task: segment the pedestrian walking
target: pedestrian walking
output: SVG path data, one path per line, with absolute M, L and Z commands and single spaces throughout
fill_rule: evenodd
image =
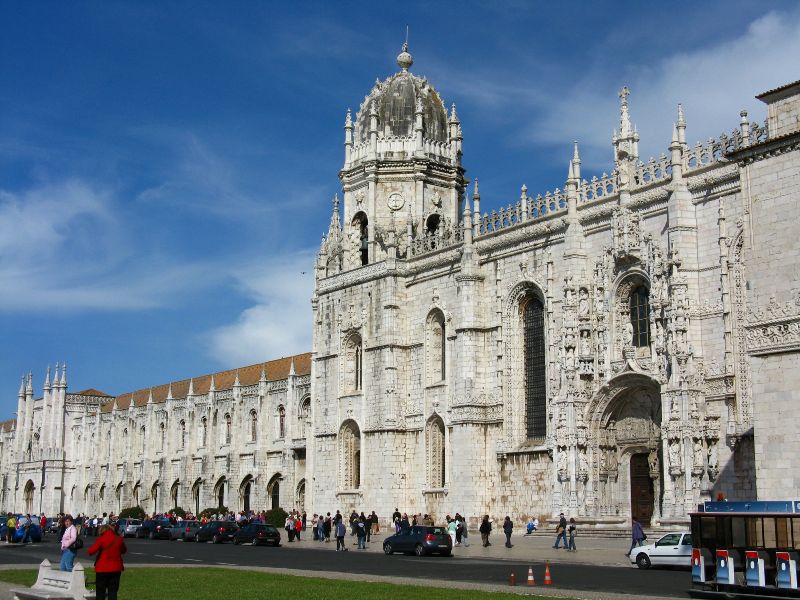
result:
M 506 537 L 505 548 L 511 548 L 513 547 L 511 543 L 511 537 L 513 529 L 513 523 L 508 515 L 505 518 L 503 525 L 503 530 Z
M 466 518 L 463 516 L 460 517 L 461 527 L 461 544 L 465 547 L 469 547 L 468 538 L 468 528 Z
M 356 532 L 358 544 L 358 549 L 362 550 L 366 550 L 367 525 L 366 520 L 362 515 L 356 521 Z
M 636 546 L 641 546 L 646 538 L 641 525 L 636 518 L 637 517 L 632 517 L 632 528 L 631 537 L 632 539 L 630 548 L 626 555 L 628 557 Z
M 458 545 L 457 538 L 457 530 L 458 526 L 455 519 L 448 518 L 447 529 L 449 535 L 451 539 L 452 546 L 454 547 Z
M 489 515 L 485 515 L 480 525 L 479 530 L 481 537 L 483 547 L 487 547 L 491 545 L 489 541 L 489 536 L 491 532 L 492 528 L 489 518 Z
M 99 536 L 95 542 L 86 552 L 90 555 L 98 554 L 95 561 L 96 583 L 96 600 L 117 600 L 121 574 L 124 569 L 122 556 L 127 550 L 123 537 L 119 536 L 109 524 L 100 525 Z
M 577 527 L 576 522 L 574 518 L 570 518 L 568 528 L 567 526 L 568 536 L 568 543 L 567 550 L 569 551 L 576 552 L 577 550 L 575 544 L 575 538 L 577 531 Z
M 567 546 L 567 539 L 566 535 L 567 521 L 565 517 L 563 511 L 560 515 L 559 523 L 556 528 L 556 539 L 553 548 L 558 550 L 560 543 L 561 539 L 563 538 L 565 549 Z
M 73 523 L 72 515 L 66 515 L 64 519 L 65 530 L 61 540 L 61 545 L 62 555 L 60 563 L 60 571 L 72 572 L 74 563 L 77 552 L 78 537 L 77 530 Z
M 7 543 L 13 543 L 14 536 L 16 528 L 16 518 L 10 511 L 7 516 L 6 527 L 7 525 L 6 538 Z

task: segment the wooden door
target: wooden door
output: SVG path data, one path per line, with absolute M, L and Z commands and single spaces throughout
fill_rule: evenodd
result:
M 654 506 L 654 492 L 652 480 L 650 479 L 648 457 L 647 453 L 632 454 L 630 464 L 631 500 L 632 516 L 637 518 L 644 528 L 649 526 L 652 518 Z

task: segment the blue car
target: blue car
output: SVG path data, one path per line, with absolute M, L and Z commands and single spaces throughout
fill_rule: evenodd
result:
M 29 531 L 30 540 L 34 542 L 42 542 L 42 536 L 41 529 L 36 519 L 34 519 L 30 526 Z M 6 539 L 8 530 L 7 523 L 7 517 L 0 517 L 0 539 Z M 25 534 L 24 530 L 17 526 L 12 541 L 15 543 L 22 542 Z M 15 516 L 18 522 L 22 515 Z

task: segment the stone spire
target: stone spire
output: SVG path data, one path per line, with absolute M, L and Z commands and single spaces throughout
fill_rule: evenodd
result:
M 407 41 L 403 44 L 401 52 L 397 57 L 397 65 L 401 67 L 402 72 L 407 72 L 413 64 L 413 56 L 410 54 L 408 42 Z
M 573 143 L 574 145 L 573 156 L 572 160 L 573 174 L 578 183 L 580 183 L 581 177 L 581 160 L 579 154 L 578 142 L 576 139 Z
M 235 379 L 233 385 L 235 387 L 240 387 L 241 385 L 239 375 L 239 370 L 237 367 L 235 374 Z
M 481 217 L 480 206 L 480 194 L 477 176 L 474 181 L 473 194 L 473 235 L 477 237 L 480 233 L 480 221 Z
M 344 129 L 345 129 L 345 165 L 346 167 L 350 165 L 352 157 L 352 150 L 354 141 L 353 136 L 354 125 L 353 124 L 351 110 L 352 109 L 348 108 L 346 114 Z
M 165 399 L 170 400 L 174 399 L 173 397 L 173 393 L 171 381 L 168 386 L 167 398 Z
M 21 377 L 21 384 L 19 389 L 18 396 L 20 398 L 24 398 L 25 394 L 25 376 L 24 373 Z
M 149 390 L 148 398 L 147 403 L 148 405 L 152 405 L 154 402 L 153 398 L 152 387 Z
M 211 376 L 209 388 L 209 392 L 214 392 L 216 391 L 215 378 L 214 374 L 211 375 Z
M 615 161 L 618 165 L 621 160 L 633 160 L 638 159 L 638 146 L 639 136 L 635 126 L 631 122 L 629 110 L 628 97 L 630 94 L 630 89 L 626 86 L 619 91 L 620 105 L 620 116 L 619 135 L 615 129 L 612 141 L 615 151 Z
M 194 395 L 193 378 L 190 378 L 189 386 L 188 388 L 187 397 L 195 396 Z
M 291 357 L 289 375 L 291 377 L 295 376 L 296 374 L 294 359 L 294 357 Z
M 66 388 L 67 386 L 67 365 L 66 361 L 65 361 L 62 366 L 62 370 L 60 382 L 61 387 Z
M 27 377 L 26 392 L 26 396 L 28 396 L 32 397 L 33 393 L 32 374 L 32 372 L 29 372 Z

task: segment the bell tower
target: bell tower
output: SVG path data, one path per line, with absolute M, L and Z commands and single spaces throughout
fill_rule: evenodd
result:
M 443 228 L 455 228 L 461 220 L 466 182 L 461 164 L 462 146 L 462 129 L 454 104 L 449 115 L 439 94 L 426 79 L 410 72 L 414 61 L 406 42 L 396 60 L 400 70 L 383 81 L 378 80 L 361 104 L 354 122 L 349 108 L 345 120 L 345 162 L 339 174 L 343 189 L 342 270 L 349 270 L 384 260 L 396 248 L 397 258 L 408 256 L 410 242 L 417 236 L 434 233 Z

